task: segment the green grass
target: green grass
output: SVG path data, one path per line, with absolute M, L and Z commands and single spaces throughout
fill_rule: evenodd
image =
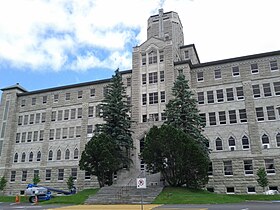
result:
M 234 203 L 238 203 L 248 201 L 255 201 L 280 200 L 280 195 L 250 195 L 246 194 L 238 195 L 234 195 L 220 194 L 212 193 L 202 190 L 192 190 L 181 187 L 176 188 L 172 187 L 166 187 L 159 196 L 155 199 L 154 204 L 215 204 Z

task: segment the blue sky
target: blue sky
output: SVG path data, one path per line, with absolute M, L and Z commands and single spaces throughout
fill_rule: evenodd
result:
M 279 11 L 280 5 L 280 0 L 173 0 L 36 0 L 0 0 L 0 89 L 18 83 L 29 91 L 108 78 L 114 74 L 114 69 L 126 70 L 131 69 L 132 47 L 140 44 L 146 40 L 147 19 L 151 15 L 157 14 L 159 8 L 163 8 L 164 12 L 173 11 L 178 13 L 184 28 L 185 44 L 195 44 L 201 62 L 211 61 L 252 54 L 280 50 L 280 30 L 279 25 L 280 15 Z

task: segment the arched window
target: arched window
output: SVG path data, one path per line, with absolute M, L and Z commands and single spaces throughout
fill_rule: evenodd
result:
M 242 138 L 242 146 L 244 150 L 251 148 L 250 147 L 249 141 L 248 137 L 244 135 Z
M 60 148 L 57 152 L 57 160 L 61 160 L 61 151 Z
M 263 149 L 266 149 L 270 147 L 269 143 L 269 139 L 268 135 L 264 134 L 262 136 L 262 145 Z
M 280 134 L 279 132 L 276 136 L 276 142 L 278 147 L 280 147 Z
M 26 155 L 25 152 L 22 153 L 21 162 L 25 162 Z
M 14 163 L 17 163 L 18 161 L 18 153 L 15 153 L 14 158 Z
M 215 142 L 216 144 L 216 150 L 223 150 L 222 140 L 218 137 Z
M 69 160 L 70 158 L 70 150 L 68 149 L 66 149 L 65 154 L 65 160 Z
M 78 157 L 79 153 L 77 147 L 74 151 L 74 159 L 78 159 Z
M 33 160 L 33 152 L 31 151 L 29 155 L 29 162 L 32 162 Z
M 37 153 L 37 161 L 41 161 L 41 152 L 39 150 Z
M 231 151 L 235 150 L 235 140 L 232 136 L 228 139 L 229 149 Z
M 48 160 L 52 160 L 53 158 L 53 151 L 51 150 L 49 151 Z

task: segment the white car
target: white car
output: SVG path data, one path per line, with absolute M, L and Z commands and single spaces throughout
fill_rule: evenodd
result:
M 268 190 L 263 193 L 266 195 L 273 195 L 278 194 L 280 193 L 276 190 Z

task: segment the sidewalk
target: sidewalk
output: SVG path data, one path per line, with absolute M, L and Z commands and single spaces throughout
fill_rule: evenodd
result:
M 59 208 L 56 209 L 59 210 L 141 210 L 141 205 L 137 204 L 138 205 L 81 205 L 71 206 Z M 151 210 L 157 207 L 162 206 L 160 205 L 152 205 L 148 204 L 150 205 L 143 205 L 143 210 Z

